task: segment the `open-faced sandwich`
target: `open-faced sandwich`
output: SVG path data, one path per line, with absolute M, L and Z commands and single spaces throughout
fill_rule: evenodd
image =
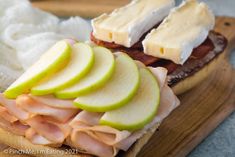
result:
M 134 0 L 128 5 L 115 11 L 109 15 L 104 14 L 92 21 L 93 27 L 92 39 L 97 45 L 78 42 L 68 39 L 58 42 L 40 57 L 41 58 L 0 95 L 0 142 L 34 156 L 88 156 L 92 155 L 104 157 L 118 156 L 120 152 L 127 156 L 129 151 L 133 150 L 131 155 L 134 156 L 141 149 L 164 119 L 180 104 L 172 89 L 168 85 L 172 86 L 178 93 L 182 92 L 180 83 L 190 76 L 203 70 L 205 66 L 210 64 L 223 50 L 226 44 L 226 39 L 220 34 L 210 31 L 214 25 L 214 16 L 204 3 L 199 3 L 194 0 L 188 0 L 175 9 L 173 0 Z M 140 41 L 143 40 L 143 47 Z
M 227 44 L 226 38 L 213 30 L 215 19 L 214 15 L 205 3 L 199 3 L 195 0 L 186 0 L 178 7 L 173 8 L 174 6 L 174 0 L 135 0 L 128 5 L 115 11 L 108 15 L 104 14 L 99 17 L 92 20 L 93 31 L 91 35 L 91 40 L 95 43 L 114 50 L 118 50 L 126 53 L 134 59 L 138 60 L 148 66 L 155 67 L 161 66 L 168 69 L 168 83 L 173 89 L 176 94 L 180 94 L 190 89 L 206 78 L 216 66 L 223 55 L 221 55 Z
M 115 156 L 121 150 L 126 151 L 139 139 L 148 132 L 156 129 L 161 122 L 175 107 L 179 105 L 179 101 L 167 84 L 166 78 L 167 74 L 167 70 L 161 67 L 153 68 L 147 67 L 139 61 L 135 61 L 124 53 L 120 52 L 113 53 L 109 50 L 103 47 L 92 47 L 84 43 L 76 43 L 70 40 L 64 40 L 57 43 L 50 49 L 30 68 L 2 94 L 0 94 L 0 127 L 0 141 L 14 148 L 22 150 L 28 149 L 33 155 L 40 156 L 46 155 L 37 152 L 47 150 L 46 156 L 56 156 L 62 154 L 55 150 L 60 148 L 64 155 L 67 154 L 65 146 L 75 149 L 70 153 L 76 153 L 80 152 L 99 156 L 108 157 Z

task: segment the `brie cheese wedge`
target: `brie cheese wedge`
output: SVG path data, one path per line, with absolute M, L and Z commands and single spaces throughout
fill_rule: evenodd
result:
M 206 4 L 202 2 L 200 4 L 195 0 L 187 0 L 178 7 L 172 10 L 169 15 L 161 24 L 158 28 L 151 31 L 146 37 L 143 42 L 144 49 L 144 53 L 157 57 L 167 59 L 172 61 L 178 64 L 182 64 L 188 59 L 192 52 L 193 48 L 198 47 L 207 37 L 210 30 L 213 29 L 215 22 L 215 18 L 213 14 Z
M 115 10 L 110 14 L 104 14 L 92 20 L 93 34 L 96 38 L 108 42 L 113 42 L 117 44 L 122 45 L 126 47 L 130 47 L 138 41 L 139 41 L 140 37 L 155 25 L 164 19 L 175 5 L 175 0 L 133 0 L 131 3 L 124 7 Z

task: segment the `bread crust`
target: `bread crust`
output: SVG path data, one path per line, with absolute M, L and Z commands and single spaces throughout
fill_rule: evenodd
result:
M 178 95 L 182 94 L 188 91 L 196 86 L 206 79 L 207 77 L 211 75 L 214 70 L 218 67 L 225 56 L 225 53 L 222 53 L 220 54 L 210 62 L 198 71 L 192 75 L 188 77 L 187 77 L 174 85 L 174 86 L 171 87 L 175 94 Z

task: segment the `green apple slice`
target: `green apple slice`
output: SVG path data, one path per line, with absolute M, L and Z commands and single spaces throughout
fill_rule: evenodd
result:
M 123 53 L 121 53 L 116 57 L 115 69 L 114 73 L 109 81 L 101 88 L 100 89 L 85 95 L 79 96 L 74 102 L 75 105 L 79 108 L 92 112 L 103 112 L 115 109 L 120 107 L 124 105 L 129 101 L 130 101 L 135 94 L 138 89 L 140 80 L 138 68 L 133 60 L 127 55 Z
M 70 58 L 71 54 L 71 48 L 69 44 L 67 42 L 63 41 L 59 41 L 52 47 L 40 57 L 40 59 L 33 65 L 15 81 L 4 93 L 5 97 L 13 99 L 20 95 L 24 93 L 29 93 L 31 87 L 35 85 L 40 81 L 47 76 L 48 78 L 52 74 L 59 70 L 67 64 Z
M 136 94 L 133 99 L 124 106 L 115 110 L 110 111 L 105 113 L 100 120 L 100 124 L 105 125 L 107 125 L 120 130 L 128 130 L 132 131 L 143 128 L 143 127 L 153 119 L 156 114 L 158 106 L 159 106 L 160 98 L 160 91 L 159 86 L 155 78 L 151 72 L 145 68 L 141 68 L 140 71 L 140 78 L 141 76 L 140 86 Z
M 63 69 L 57 73 L 54 74 L 51 78 L 44 81 L 31 89 L 31 94 L 36 95 L 44 95 L 53 93 L 61 89 L 66 88 L 75 83 L 84 76 L 88 73 L 92 66 L 94 61 L 94 56 L 92 48 L 88 45 L 83 43 L 77 43 L 72 46 L 72 53 L 70 62 Z
M 95 61 L 92 69 L 91 70 L 85 77 L 78 81 L 78 83 L 73 85 L 70 87 L 62 90 L 55 93 L 56 97 L 63 99 L 69 99 L 78 97 L 80 95 L 88 93 L 93 91 L 99 88 L 105 84 L 110 78 L 112 75 L 114 71 L 115 63 L 114 57 L 111 51 L 105 48 L 101 47 L 94 47 L 93 49 L 95 57 Z

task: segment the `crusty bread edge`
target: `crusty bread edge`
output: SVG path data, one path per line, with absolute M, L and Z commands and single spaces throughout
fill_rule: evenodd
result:
M 182 94 L 188 91 L 194 87 L 196 86 L 203 81 L 210 75 L 211 75 L 214 70 L 218 67 L 225 56 L 225 53 L 223 52 L 220 54 L 210 62 L 202 68 L 199 71 L 192 75 L 182 80 L 176 84 L 172 87 L 171 87 L 175 94 L 178 95 Z

